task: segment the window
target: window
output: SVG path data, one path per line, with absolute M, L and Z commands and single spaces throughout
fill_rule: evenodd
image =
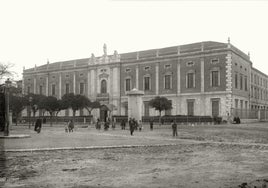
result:
M 214 87 L 218 87 L 220 85 L 219 72 L 218 70 L 215 70 L 211 71 L 211 86 Z
M 39 87 L 39 92 L 40 96 L 42 94 L 42 90 L 43 88 L 41 84 Z
M 219 115 L 219 99 L 213 99 L 212 102 L 212 116 L 214 117 L 218 117 Z
M 193 72 L 188 72 L 190 73 L 187 73 L 186 83 L 186 87 L 189 88 L 194 88 L 195 81 L 194 78 L 195 76 Z
M 69 83 L 66 83 L 65 88 L 65 93 L 68 94 L 69 94 L 70 88 L 70 87 Z
M 211 62 L 211 64 L 215 64 L 219 63 L 219 59 L 212 59 Z
M 55 84 L 52 84 L 52 95 L 55 95 L 56 93 L 55 88 Z
M 235 99 L 235 107 L 237 110 L 238 106 L 238 101 L 239 103 L 238 99 Z
M 107 93 L 107 81 L 106 80 L 102 80 L 101 83 L 101 93 Z
M 150 70 L 150 66 L 145 66 L 147 67 L 144 67 L 145 72 L 146 71 Z
M 148 76 L 144 77 L 144 90 L 150 90 L 150 78 L 151 77 Z
M 69 75 L 67 74 L 64 76 L 67 78 L 69 78 Z
M 243 90 L 243 76 L 244 75 L 240 74 L 240 89 Z
M 126 91 L 130 91 L 131 89 L 131 79 L 129 78 L 128 77 L 125 81 L 125 89 Z
M 171 68 L 171 65 L 170 64 L 166 64 L 165 67 L 165 69 L 167 69 Z
M 171 115 L 171 109 L 167 110 L 165 110 L 165 115 Z M 172 105 L 172 100 L 170 100 L 169 101 Z
M 27 92 L 29 95 L 30 91 L 30 86 L 28 86 L 27 88 Z
M 194 100 L 187 100 L 187 115 L 192 116 L 194 115 Z
M 165 75 L 164 78 L 164 88 L 167 89 L 171 89 L 171 75 Z
M 247 77 L 246 75 L 244 79 L 245 81 L 244 80 L 245 86 L 245 91 L 247 91 L 248 90 L 247 85 Z
M 189 63 L 188 61 L 186 65 L 189 67 L 194 66 L 194 62 L 193 61 L 189 61 Z
M 235 77 L 235 87 L 237 90 L 238 86 L 238 76 L 236 72 Z
M 144 116 L 149 116 L 149 101 L 144 101 Z
M 245 107 L 247 110 L 248 106 L 248 101 L 245 101 Z
M 131 72 L 131 69 L 130 68 L 126 68 L 125 71 L 126 73 Z
M 84 91 L 85 87 L 84 89 L 85 85 L 84 83 L 80 83 L 80 94 L 83 95 L 84 93 Z

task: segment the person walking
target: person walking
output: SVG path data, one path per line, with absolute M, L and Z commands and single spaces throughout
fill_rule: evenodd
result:
M 126 123 L 124 119 L 121 121 L 121 129 L 124 130 L 125 130 Z
M 34 130 L 38 133 L 42 132 L 41 131 L 42 124 L 42 120 L 41 119 L 37 119 L 36 121 Z
M 101 123 L 99 117 L 96 122 L 96 129 L 99 130 L 101 129 Z
M 153 119 L 151 119 L 150 122 L 150 129 L 152 132 L 153 128 Z
M 130 118 L 129 122 L 130 132 L 130 133 L 132 137 L 135 129 L 135 123 L 134 119 Z
M 172 119 L 171 123 L 173 132 L 173 137 L 177 136 L 178 135 L 177 130 L 177 126 L 176 121 L 175 123 Z
M 112 129 L 114 130 L 116 126 L 116 119 L 114 118 L 112 118 Z
M 68 124 L 68 126 L 69 132 L 73 132 L 74 126 L 73 120 L 70 120 Z

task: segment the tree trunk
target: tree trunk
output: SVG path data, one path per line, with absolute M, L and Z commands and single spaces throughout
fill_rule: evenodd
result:
M 16 119 L 16 123 L 15 121 L 17 127 L 18 118 L 18 114 L 15 115 Z
M 76 110 L 73 110 L 73 124 L 75 121 L 75 114 Z
M 159 125 L 161 125 L 161 111 L 159 109 Z
M 55 115 L 55 119 L 56 117 L 55 121 L 56 125 L 58 122 L 58 116 L 57 116 L 59 112 L 58 110 Z
M 52 118 L 53 114 L 50 112 L 50 127 L 52 127 Z

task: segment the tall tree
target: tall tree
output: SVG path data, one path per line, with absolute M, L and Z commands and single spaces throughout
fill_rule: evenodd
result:
M 149 103 L 150 106 L 154 108 L 155 108 L 155 110 L 159 111 L 159 121 L 160 123 L 161 116 L 161 112 L 163 111 L 172 109 L 172 105 L 171 101 L 169 101 L 166 97 L 162 97 L 159 96 L 155 97 L 156 98 L 150 100 Z
M 63 103 L 67 105 L 67 106 L 73 110 L 73 119 L 74 121 L 75 114 L 77 110 L 81 109 L 86 108 L 87 104 L 89 103 L 89 99 L 86 97 L 82 95 L 76 95 L 73 93 L 68 93 L 70 94 L 65 94 L 62 98 Z
M 0 80 L 1 80 L 5 77 L 11 77 L 16 73 L 10 70 L 14 65 L 10 63 L 4 63 L 0 62 Z
M 27 104 L 30 108 L 33 113 L 33 119 L 35 119 L 36 112 L 40 109 L 44 108 L 43 107 L 42 100 L 47 96 L 37 94 L 33 94 L 31 93 L 26 96 L 27 102 Z M 29 129 L 31 128 L 31 124 L 29 124 Z M 32 124 L 34 124 L 34 121 L 32 121 Z
M 49 97 L 44 97 L 41 102 L 43 106 L 43 107 L 50 115 L 50 126 L 52 126 L 52 120 L 53 116 L 58 109 L 59 108 L 59 104 L 57 98 L 52 96 L 47 96 Z
M 90 116 L 93 109 L 101 108 L 99 107 L 101 106 L 99 102 L 100 101 L 95 101 L 91 102 L 89 99 L 88 102 L 85 108 L 86 108 L 89 113 Z
M 12 110 L 12 114 L 15 116 L 16 120 L 16 126 L 18 121 L 19 116 L 22 111 L 27 105 L 27 99 L 24 97 L 12 95 L 10 97 L 10 110 Z

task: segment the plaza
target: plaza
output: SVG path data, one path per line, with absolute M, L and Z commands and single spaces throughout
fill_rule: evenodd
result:
M 268 128 L 266 123 L 256 123 L 254 124 L 245 124 L 197 125 L 193 126 L 183 125 L 178 125 L 178 137 L 173 138 L 170 125 L 155 125 L 153 131 L 149 130 L 149 125 L 145 124 L 143 131 L 134 131 L 134 136 L 130 136 L 129 130 L 121 130 L 118 124 L 114 130 L 96 130 L 94 126 L 85 127 L 77 124 L 74 133 L 65 133 L 62 125 L 56 125 L 52 127 L 44 125 L 40 135 L 22 126 L 15 127 L 12 133 L 29 134 L 32 138 L 22 139 L 12 139 L 0 140 L 4 146 L 2 153 L 5 158 L 5 169 L 0 173 L 5 174 L 6 179 L 2 178 L 0 183 L 6 187 L 134 187 L 229 187 L 238 187 L 246 182 L 248 186 L 255 187 L 267 186 L 268 166 Z

